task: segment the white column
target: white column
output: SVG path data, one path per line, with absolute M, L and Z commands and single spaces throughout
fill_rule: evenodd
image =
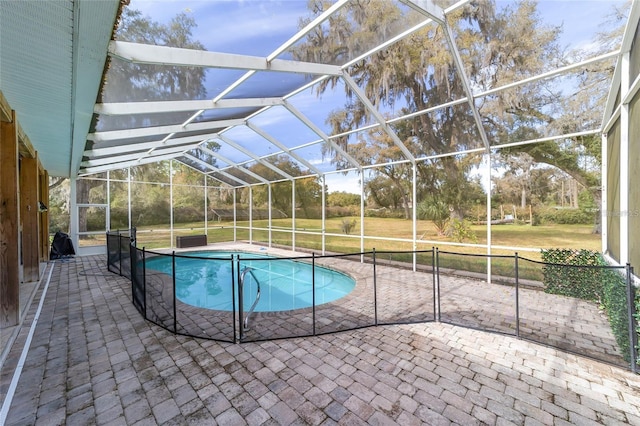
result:
M 70 214 L 70 228 L 69 230 L 71 239 L 76 250 L 78 253 L 80 248 L 79 243 L 79 209 L 77 201 L 77 177 L 70 177 L 70 206 L 69 210 Z
M 209 236 L 208 235 L 208 191 L 207 178 L 205 174 L 204 176 L 204 229 L 205 235 Z
M 322 200 L 321 213 L 321 217 L 322 249 L 322 255 L 325 255 L 326 243 L 326 198 L 326 179 L 325 175 L 322 175 Z
M 491 150 L 485 156 L 487 167 L 486 177 L 487 203 L 487 255 L 491 255 L 492 236 L 491 231 L 491 184 L 492 186 L 491 177 Z M 487 259 L 487 282 L 491 284 L 492 278 L 491 258 L 489 256 Z
M 128 228 L 131 229 L 132 227 L 132 222 L 131 193 L 131 169 L 129 166 L 127 169 L 127 204 L 128 224 Z
M 173 166 L 173 160 L 170 160 L 170 174 L 169 178 L 170 182 L 170 247 L 174 249 L 174 225 L 173 204 L 173 177 L 174 173 Z
M 271 183 L 267 183 L 268 195 L 268 247 L 272 247 L 272 188 Z
M 364 235 L 365 231 L 364 216 L 365 194 L 364 187 L 364 171 L 362 170 L 359 172 L 360 176 L 361 203 L 360 210 L 360 223 L 361 221 L 360 230 L 360 251 L 364 253 Z
M 252 188 L 253 187 L 249 186 L 249 204 L 248 202 L 249 208 L 249 243 L 252 244 L 253 242 L 253 193 Z
M 629 258 L 629 124 L 629 104 L 623 104 L 621 108 L 620 125 L 620 170 L 619 179 L 620 201 L 620 212 L 618 212 L 620 217 L 620 247 L 619 262 L 623 265 L 627 263 Z M 625 52 L 622 57 L 621 84 L 621 99 L 624 99 L 629 89 L 630 59 L 630 52 Z
M 601 236 L 602 252 L 606 254 L 608 251 L 608 201 L 607 199 L 608 195 L 607 189 L 608 181 L 607 177 L 608 171 L 608 139 L 607 134 L 603 134 L 601 140 L 601 208 L 600 212 L 601 230 Z
M 292 250 L 296 252 L 296 193 L 295 189 L 296 189 L 295 179 L 293 180 L 292 181 L 292 207 L 291 205 L 292 213 Z
M 417 248 L 417 164 L 414 162 L 412 165 L 412 217 L 413 227 L 412 231 L 413 239 L 413 271 L 415 272 L 417 269 L 417 257 L 415 251 Z
M 236 193 L 237 189 L 233 187 L 232 192 L 233 190 L 233 241 L 237 243 L 237 208 Z
M 111 230 L 110 225 L 110 207 L 111 207 L 110 188 L 111 183 L 110 176 L 110 171 L 107 171 L 106 176 L 107 180 L 106 187 L 106 222 L 105 226 L 107 232 Z M 131 229 L 131 226 L 129 226 L 129 229 Z

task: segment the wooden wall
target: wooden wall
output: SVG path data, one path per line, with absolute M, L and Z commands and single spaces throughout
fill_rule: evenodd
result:
M 40 262 L 49 260 L 48 222 L 48 213 L 39 211 L 39 201 L 48 206 L 48 175 L 40 163 L 36 152 L 25 134 L 20 127 L 18 118 L 0 91 L 0 328 L 18 325 L 20 313 L 20 273 L 22 267 L 22 281 L 27 282 L 40 280 Z
M 17 325 L 19 317 L 19 244 L 19 210 L 18 187 L 18 150 L 17 125 L 14 112 L 11 113 L 11 121 L 2 121 L 0 135 L 0 327 Z

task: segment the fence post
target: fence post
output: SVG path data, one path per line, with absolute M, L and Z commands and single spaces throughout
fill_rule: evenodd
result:
M 237 276 L 237 280 L 236 280 L 238 288 L 238 307 L 239 329 L 239 339 L 241 343 L 244 337 L 243 316 L 243 284 L 241 280 L 240 261 L 240 255 L 237 255 L 236 260 L 237 270 L 236 272 Z
M 315 252 L 312 252 L 312 330 L 314 337 L 316 334 L 316 299 L 315 276 Z
M 376 262 L 376 252 L 374 247 L 373 249 L 373 276 L 374 298 L 374 323 L 377 327 L 378 323 L 378 319 L 377 298 L 377 283 Z
M 174 333 L 177 333 L 177 318 L 176 311 L 177 313 L 176 304 L 176 262 L 175 251 L 173 251 L 172 254 L 172 270 L 173 292 L 173 317 L 174 329 Z
M 432 246 L 431 255 L 432 253 L 432 264 L 431 262 L 432 270 L 432 281 L 433 303 L 433 321 L 436 321 L 436 304 L 437 300 L 436 289 L 436 268 L 435 251 L 435 247 Z
M 520 325 L 519 302 L 519 277 L 518 254 L 519 253 L 515 252 L 515 296 L 516 318 L 516 335 L 519 339 L 520 335 Z
M 137 265 L 134 260 L 137 258 L 136 249 L 130 242 L 129 246 L 130 268 L 130 275 L 132 303 L 135 307 L 135 291 L 136 283 Z
M 626 265 L 626 281 L 627 293 L 628 315 L 628 327 L 630 351 L 630 366 L 632 372 L 637 373 L 637 338 L 634 315 L 635 311 L 635 288 L 632 279 L 632 267 L 628 262 Z
M 234 279 L 235 269 L 234 255 L 232 254 L 230 255 L 231 271 L 231 282 L 232 310 L 233 337 L 233 343 L 237 343 L 237 330 L 236 325 L 237 323 L 236 318 L 235 289 L 235 281 Z
M 437 321 L 440 322 L 441 320 L 441 312 L 440 295 L 440 284 L 439 261 L 439 250 L 436 246 L 435 256 L 436 270 L 436 277 L 437 299 Z
M 121 241 L 120 230 L 117 230 L 118 252 L 118 261 L 119 275 L 122 276 L 122 258 Z
M 146 321 L 147 318 L 147 314 L 146 293 L 146 254 L 145 247 L 143 247 L 142 250 L 142 271 L 143 293 L 143 314 Z

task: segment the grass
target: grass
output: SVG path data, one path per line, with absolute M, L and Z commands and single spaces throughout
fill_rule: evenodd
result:
M 600 250 L 601 237 L 592 233 L 592 225 L 547 225 L 537 226 L 508 224 L 492 226 L 492 244 L 511 247 L 524 247 L 534 249 L 563 247 L 567 248 Z M 412 250 L 412 243 L 383 240 L 385 238 L 401 238 L 411 240 L 413 236 L 411 221 L 406 220 L 379 218 L 364 218 L 364 235 L 382 238 L 378 240 L 365 240 L 365 248 L 370 249 L 374 247 L 379 250 Z M 444 249 L 469 253 L 486 253 L 484 248 L 473 249 L 449 244 L 454 241 L 448 237 L 438 235 L 431 221 L 417 221 L 417 234 L 419 247 L 427 249 L 434 245 Z M 359 219 L 355 218 L 358 222 L 351 236 L 327 237 L 328 244 L 360 250 L 360 226 Z M 320 220 L 296 219 L 296 230 L 301 231 L 309 229 L 317 230 L 321 228 Z M 342 218 L 331 218 L 326 220 L 326 233 L 342 235 Z M 485 245 L 487 240 L 487 225 L 475 225 L 470 228 L 476 235 L 478 244 Z M 302 245 L 309 238 L 308 234 L 298 233 L 296 237 L 296 243 Z M 268 221 L 254 221 L 254 227 L 268 228 Z M 513 254 L 513 250 L 494 250 L 496 254 Z M 281 226 L 277 220 L 272 220 L 273 226 Z M 254 231 L 254 236 L 259 235 L 261 231 Z M 249 223 L 242 223 L 243 227 Z
M 533 249 L 533 251 L 520 251 L 519 256 L 536 261 L 541 260 L 540 248 L 559 248 L 600 250 L 601 236 L 592 233 L 592 225 L 546 225 L 536 226 L 508 224 L 492 226 L 492 245 Z M 371 237 L 364 240 L 364 251 L 413 251 L 413 235 L 412 222 L 408 220 L 366 217 L 364 221 L 364 234 Z M 335 235 L 325 235 L 325 248 L 327 252 L 356 253 L 361 251 L 360 218 L 330 218 L 326 220 L 325 233 Z M 485 255 L 486 247 L 466 247 L 453 244 L 451 239 L 445 236 L 439 236 L 431 221 L 417 221 L 417 250 L 429 250 L 435 246 L 441 251 Z M 306 248 L 320 252 L 322 248 L 321 221 L 312 219 L 296 219 L 295 245 L 299 248 Z M 483 256 L 469 256 L 441 253 L 440 258 L 440 267 L 483 273 L 487 272 L 487 259 Z M 138 246 L 148 250 L 171 247 L 171 235 L 169 230 L 152 227 L 138 227 Z M 294 236 L 291 230 L 292 219 L 273 219 L 271 237 L 273 244 L 292 246 Z M 209 223 L 208 233 L 208 243 L 234 241 L 233 223 Z M 514 276 L 514 258 L 492 258 L 492 273 L 497 275 Z M 519 264 L 520 277 L 530 279 L 541 280 L 541 265 L 522 259 Z M 204 223 L 175 224 L 173 237 L 180 235 L 203 234 Z M 487 225 L 474 225 L 470 228 L 475 234 L 479 245 L 486 244 Z M 250 238 L 255 242 L 269 242 L 269 230 L 254 229 Z M 357 223 L 351 235 L 345 235 L 342 230 L 342 220 L 356 219 Z M 515 249 L 492 248 L 492 255 L 514 256 Z M 237 229 L 235 235 L 237 240 L 250 240 L 249 229 Z M 268 228 L 268 220 L 253 221 L 254 228 Z M 410 261 L 412 256 L 395 254 L 393 260 Z M 249 227 L 249 222 L 238 222 L 239 227 Z M 391 241 L 384 238 L 399 238 L 411 241 Z M 430 264 L 430 255 L 424 256 L 424 264 Z
M 537 226 L 508 224 L 492 226 L 492 245 L 537 249 L 546 248 L 567 248 L 600 250 L 601 236 L 592 233 L 592 225 L 543 225 Z M 365 218 L 364 235 L 373 238 L 365 240 L 365 248 L 370 249 L 374 247 L 379 250 L 412 250 L 411 242 L 389 241 L 384 238 L 396 238 L 413 240 L 412 221 L 398 219 L 376 218 Z M 417 235 L 419 247 L 427 249 L 434 245 L 443 248 L 470 253 L 485 253 L 484 247 L 479 251 L 456 246 L 451 238 L 438 235 L 432 223 L 428 221 L 417 221 Z M 345 235 L 342 231 L 342 218 L 328 218 L 324 232 L 341 236 L 327 236 L 327 243 L 345 248 L 360 250 L 360 227 L 359 218 L 346 218 L 354 219 L 358 222 L 351 235 Z M 321 244 L 320 232 L 322 225 L 320 220 L 308 219 L 296 219 L 296 244 L 302 246 L 308 242 L 312 249 L 314 244 Z M 170 232 L 158 226 L 138 227 L 138 240 L 147 243 L 149 247 L 170 247 Z M 208 224 L 209 242 L 233 240 L 233 224 L 223 223 Z M 272 224 L 272 238 L 276 241 L 291 242 L 291 219 L 273 219 Z M 202 223 L 175 224 L 174 236 L 200 234 L 205 230 Z M 487 225 L 474 225 L 470 227 L 477 237 L 477 244 L 484 245 L 487 240 Z M 268 237 L 268 231 L 253 229 L 253 240 L 263 241 Z M 237 229 L 237 239 L 249 239 L 249 230 Z M 253 222 L 254 228 L 268 228 L 268 220 L 257 220 Z M 513 250 L 496 250 L 497 254 L 513 254 Z M 238 227 L 249 227 L 249 222 L 238 222 Z
M 587 249 L 599 251 L 601 247 L 601 236 L 592 233 L 592 225 L 545 225 L 537 226 L 508 224 L 492 226 L 492 246 L 522 247 L 534 249 L 553 248 Z M 413 240 L 412 221 L 398 219 L 376 218 L 365 218 L 364 235 L 372 237 L 365 240 L 365 250 L 413 250 L 412 242 L 389 241 L 384 238 L 397 238 Z M 487 252 L 484 247 L 473 248 L 456 246 L 449 237 L 437 235 L 434 225 L 429 221 L 419 220 L 417 224 L 418 249 L 429 249 L 434 245 L 443 250 L 482 254 Z M 325 237 L 327 245 L 333 246 L 341 252 L 350 251 L 360 251 L 360 220 L 356 218 L 357 224 L 350 236 L 342 233 L 342 218 L 328 218 L 326 222 L 325 233 L 341 235 Z M 296 219 L 296 246 L 321 249 L 321 221 L 313 219 Z M 149 248 L 171 247 L 171 235 L 167 226 L 156 225 L 138 227 L 138 241 Z M 273 219 L 272 224 L 272 240 L 279 244 L 292 244 L 291 219 Z M 209 242 L 233 241 L 234 236 L 232 223 L 209 223 L 208 236 Z M 194 223 L 174 224 L 174 236 L 200 234 L 204 232 L 204 223 Z M 487 225 L 474 225 L 470 227 L 475 234 L 479 245 L 487 244 Z M 253 240 L 267 241 L 268 231 L 253 230 Z M 237 229 L 237 239 L 244 240 L 249 239 L 249 230 Z M 254 228 L 268 228 L 268 220 L 253 221 Z M 494 249 L 492 253 L 513 255 L 513 250 L 504 250 Z M 98 235 L 94 242 L 104 242 L 104 235 Z M 238 227 L 249 227 L 249 222 L 238 222 Z

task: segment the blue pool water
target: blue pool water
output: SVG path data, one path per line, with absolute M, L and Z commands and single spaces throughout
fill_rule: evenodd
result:
M 310 263 L 278 258 L 261 254 L 215 251 L 199 251 L 180 254 L 187 257 L 176 257 L 176 297 L 184 303 L 199 307 L 220 310 L 232 311 L 233 301 L 232 293 L 236 287 L 237 270 L 232 271 L 231 255 L 240 255 L 240 270 L 248 266 L 252 268 L 254 277 L 246 273 L 243 298 L 244 311 L 248 310 L 256 299 L 257 285 L 255 280 L 259 280 L 261 291 L 260 301 L 254 310 L 258 312 L 283 311 L 311 307 L 313 302 L 312 279 L 312 267 Z M 319 305 L 336 300 L 350 293 L 355 287 L 355 281 L 345 274 L 326 268 L 315 266 L 315 304 Z M 159 256 L 145 260 L 147 271 L 153 270 L 171 274 L 173 259 L 169 256 Z M 234 269 L 238 265 L 234 259 Z M 237 289 L 234 297 L 237 299 Z

